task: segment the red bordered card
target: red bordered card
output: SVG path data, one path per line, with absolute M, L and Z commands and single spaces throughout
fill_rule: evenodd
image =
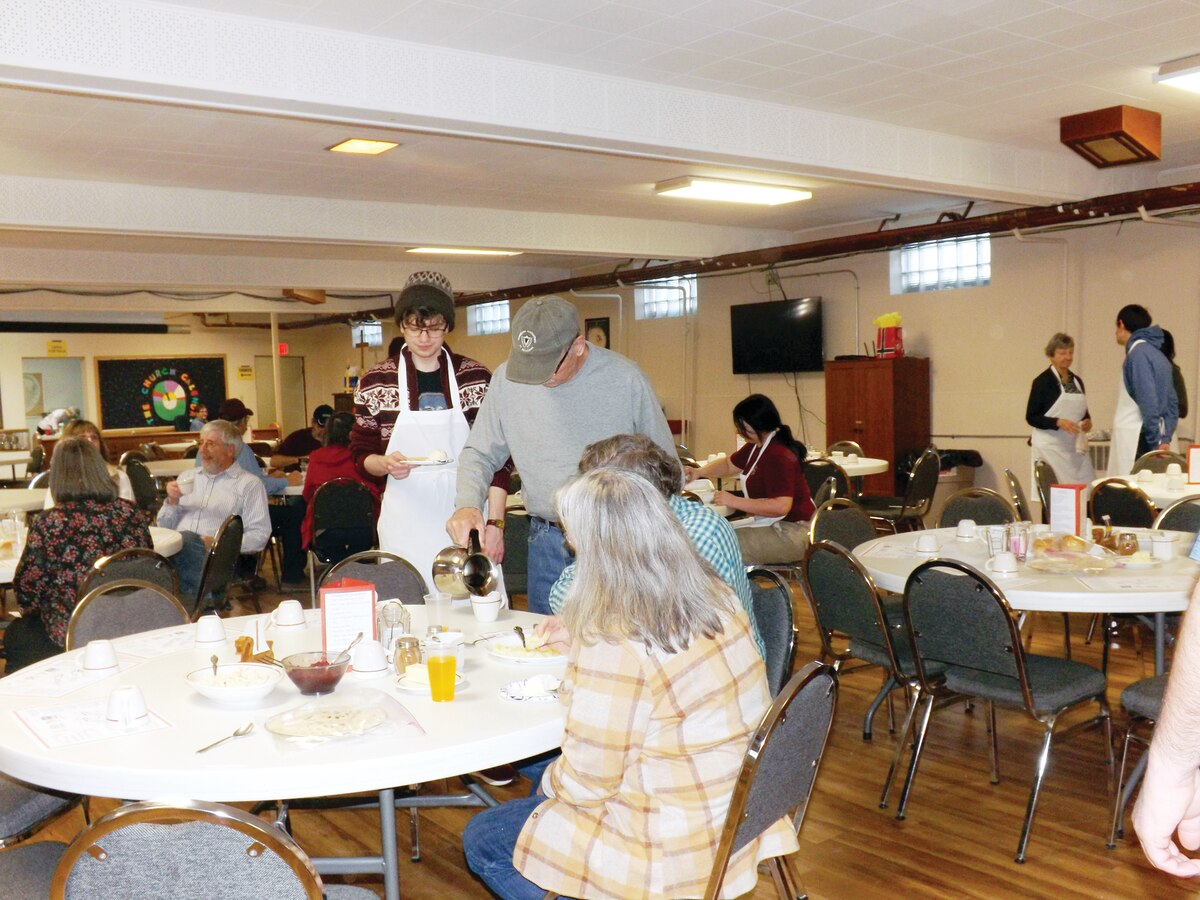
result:
M 323 649 L 327 652 L 339 652 L 348 646 L 361 631 L 365 640 L 377 640 L 375 611 L 376 599 L 376 590 L 373 584 L 348 578 L 344 578 L 321 588 L 319 595 L 321 614 Z
M 1050 504 L 1049 519 L 1051 532 L 1064 533 L 1080 536 L 1084 527 L 1085 511 L 1083 497 L 1086 486 L 1081 484 L 1055 484 L 1050 487 Z M 1090 534 L 1085 536 L 1090 539 Z

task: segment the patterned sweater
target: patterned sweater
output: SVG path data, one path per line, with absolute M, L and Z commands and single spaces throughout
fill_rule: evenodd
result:
M 369 455 L 385 453 L 400 408 L 399 363 L 403 360 L 406 376 L 410 412 L 416 410 L 419 397 L 416 368 L 412 363 L 409 349 L 405 346 L 398 357 L 388 358 L 366 372 L 361 378 L 354 397 L 355 424 L 352 432 L 350 450 L 356 466 L 364 481 L 383 489 L 387 478 L 373 476 L 363 468 L 363 462 Z M 479 362 L 455 353 L 446 345 L 452 363 L 460 400 L 468 426 L 473 427 L 477 414 L 490 385 L 491 372 Z M 513 466 L 511 459 L 492 477 L 491 485 L 507 490 Z M 447 406 L 451 406 L 446 357 L 442 355 L 439 362 L 439 373 Z

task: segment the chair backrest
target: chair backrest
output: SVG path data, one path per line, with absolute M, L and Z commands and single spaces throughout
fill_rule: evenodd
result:
M 180 900 L 205 900 L 215 896 L 232 900 L 255 900 L 266 897 L 276 900 L 321 900 L 325 889 L 310 859 L 289 834 L 250 814 L 227 805 L 196 801 L 166 802 L 146 801 L 120 807 L 99 818 L 70 844 L 56 869 L 50 895 L 53 900 L 80 900 L 84 898 L 144 896 L 149 885 L 155 895 Z
M 1092 521 L 1098 524 L 1103 521 L 1104 516 L 1109 516 L 1113 525 L 1124 527 L 1151 527 L 1158 515 L 1158 510 L 1142 489 L 1119 478 L 1109 478 L 1101 481 L 1093 488 L 1090 501 L 1090 512 Z
M 529 516 L 509 511 L 505 516 L 506 526 L 504 534 L 505 550 L 503 569 L 506 590 L 510 593 L 527 593 Z
M 1060 483 L 1057 475 L 1049 463 L 1041 459 L 1037 459 L 1034 464 L 1034 472 L 1035 484 L 1042 511 L 1042 521 L 1046 524 L 1049 520 L 1050 498 L 1050 488 L 1053 484 Z
M 929 512 L 937 485 L 940 468 L 940 460 L 936 450 L 928 448 L 920 456 L 912 469 L 903 499 L 903 516 L 922 517 Z
M 247 443 L 256 457 L 270 457 L 273 453 L 271 444 L 265 441 L 252 440 Z
M 412 564 L 398 555 L 380 550 L 371 550 L 354 554 L 336 564 L 324 573 L 318 587 L 345 577 L 375 584 L 379 600 L 398 599 L 403 603 L 421 603 L 428 590 L 426 581 Z
M 804 476 L 808 484 L 811 495 L 815 496 L 821 488 L 823 482 L 832 477 L 836 483 L 836 496 L 846 497 L 851 495 L 850 481 L 844 469 L 831 459 L 821 457 L 806 461 L 804 467 Z
M 352 554 L 374 548 L 376 544 L 375 516 L 376 506 L 374 495 L 366 485 L 353 479 L 344 477 L 330 480 L 319 487 L 313 498 L 312 543 L 311 548 L 323 564 L 337 562 Z
M 699 468 L 700 464 L 695 458 L 693 453 L 684 444 L 676 444 L 676 450 L 678 459 L 683 466 L 691 468 Z
M 925 669 L 930 662 L 971 669 L 1018 681 L 1028 710 L 1034 709 L 1025 669 L 1025 657 L 1017 619 L 999 588 L 978 570 L 967 564 L 950 560 L 933 560 L 916 566 L 906 582 L 903 600 L 904 617 L 911 637 L 918 676 L 925 687 L 933 687 Z
M 1165 473 L 1169 465 L 1176 464 L 1180 466 L 1183 471 L 1187 471 L 1187 461 L 1184 456 L 1169 450 L 1153 450 L 1144 454 L 1136 460 L 1129 475 L 1147 469 L 1155 473 Z
M 865 456 L 863 449 L 859 443 L 851 440 L 841 440 L 830 444 L 826 451 L 826 455 L 831 455 L 835 452 L 841 452 L 847 454 L 854 454 L 862 458 Z
M 81 582 L 77 591 L 77 597 L 81 598 L 93 589 L 118 580 L 135 579 L 157 585 L 172 595 L 178 597 L 179 591 L 179 581 L 177 571 L 166 558 L 148 548 L 128 548 L 96 560 Z
M 39 488 L 48 488 L 49 470 L 40 472 L 32 477 L 28 483 L 27 487 L 30 489 Z
M 863 543 L 876 537 L 877 533 L 874 524 L 864 510 L 848 498 L 840 497 L 831 500 L 819 506 L 810 521 L 809 538 L 811 543 L 822 541 L 833 541 L 851 550 Z
M 1200 533 L 1200 495 L 1193 495 L 1184 497 L 1173 503 L 1160 513 L 1153 524 L 1154 529 L 1181 531 L 1189 532 L 1195 534 Z
M 0 850 L 6 850 L 28 839 L 63 813 L 79 804 L 83 798 L 77 795 L 44 790 L 0 774 Z M 7 885 L 7 890 L 12 890 L 12 885 Z M 14 892 L 13 896 L 20 896 Z
M 815 509 L 838 496 L 837 489 L 837 479 L 831 475 L 823 481 L 815 493 L 810 494 Z
M 791 589 L 777 573 L 764 568 L 748 567 L 746 574 L 749 582 L 756 625 L 765 646 L 766 655 L 764 661 L 766 667 L 768 683 L 772 696 L 776 696 L 790 676 L 795 657 L 796 633 L 793 618 Z
M 1030 504 L 1021 484 L 1011 469 L 1005 467 L 1004 472 L 1013 506 L 1021 521 L 1032 521 Z
M 147 455 L 140 450 L 135 450 L 131 449 L 123 453 L 119 458 L 118 465 L 124 468 L 130 460 L 137 460 L 144 463 L 149 460 Z
M 813 613 L 825 658 L 844 659 L 849 657 L 847 646 L 834 646 L 834 636 L 875 647 L 888 655 L 893 673 L 900 668 L 879 595 L 872 579 L 846 548 L 832 541 L 819 541 L 808 546 L 801 568 L 806 594 Z
M 199 449 L 198 445 L 193 444 L 184 451 L 183 458 L 188 459 L 194 459 L 197 457 Z
M 733 792 L 705 894 L 706 900 L 719 897 L 730 857 L 786 815 L 792 814 L 794 828 L 799 833 L 831 729 L 837 701 L 838 676 L 831 666 L 813 662 L 792 677 L 769 708 L 750 742 Z
M 27 465 L 27 473 L 32 474 L 41 472 L 45 459 L 45 451 L 43 446 L 40 441 L 35 441 L 30 451 L 30 461 Z
M 139 448 L 148 460 L 164 460 L 168 458 L 168 453 L 156 442 L 146 442 L 140 444 Z
M 81 598 L 75 606 L 67 626 L 65 647 L 68 651 L 85 645 L 95 639 L 111 639 L 149 630 L 188 623 L 189 615 L 175 595 L 152 583 L 135 579 L 121 579 L 94 588 Z
M 215 534 L 202 568 L 196 596 L 192 598 L 182 598 L 185 604 L 192 603 L 191 615 L 194 620 L 202 613 L 204 606 L 203 599 L 210 594 L 220 601 L 234 578 L 239 560 L 244 529 L 241 517 L 234 515 L 225 519 Z
M 133 489 L 137 505 L 143 509 L 153 509 L 157 506 L 159 499 L 157 485 L 143 461 L 135 458 L 126 459 L 122 457 L 125 470 Z
M 939 527 L 951 527 L 957 525 L 962 519 L 971 519 L 978 525 L 1005 525 L 1016 521 L 1019 516 L 1011 503 L 996 491 L 980 487 L 972 487 L 958 491 L 946 499 L 939 518 Z

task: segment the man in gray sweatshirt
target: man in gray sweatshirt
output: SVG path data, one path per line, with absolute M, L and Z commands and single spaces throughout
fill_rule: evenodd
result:
M 633 362 L 614 352 L 590 344 L 581 336 L 578 310 L 560 297 L 549 296 L 525 302 L 512 321 L 512 348 L 507 362 L 498 367 L 459 460 L 454 514 L 447 523 L 447 531 L 458 544 L 466 545 L 471 528 L 482 531 L 485 524 L 481 511 L 493 473 L 511 456 L 520 475 L 525 506 L 530 515 L 527 602 L 531 611 L 549 614 L 549 590 L 564 568 L 572 561 L 557 523 L 554 493 L 575 474 L 584 448 L 596 441 L 621 433 L 643 433 L 674 455 L 674 440 L 648 379 Z

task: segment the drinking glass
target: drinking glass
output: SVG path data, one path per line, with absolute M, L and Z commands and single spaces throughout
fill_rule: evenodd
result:
M 429 640 L 426 646 L 426 655 L 432 701 L 445 702 L 453 701 L 458 650 L 457 646 L 447 645 L 435 640 Z

